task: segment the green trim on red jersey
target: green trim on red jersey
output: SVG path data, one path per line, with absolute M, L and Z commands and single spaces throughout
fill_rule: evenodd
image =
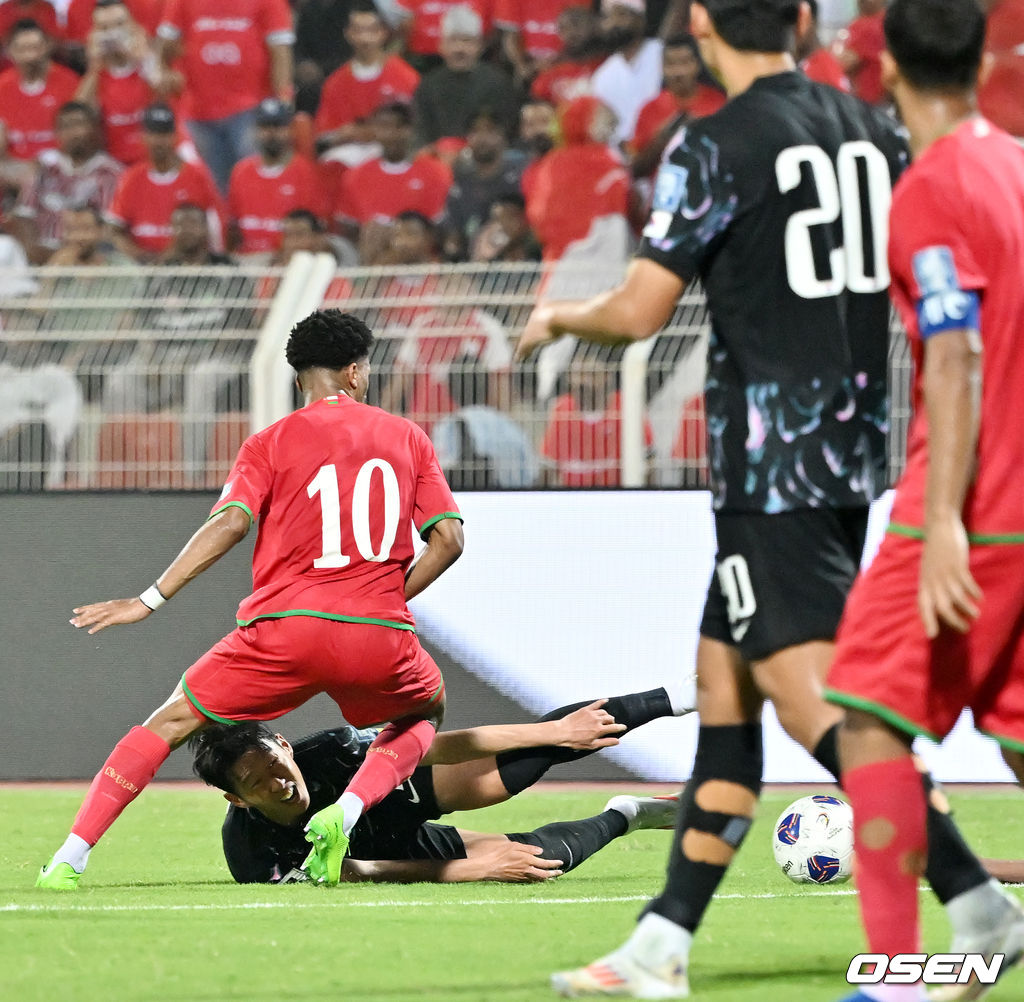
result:
M 969 543 L 980 546 L 995 545 L 1017 545 L 1024 544 L 1024 532 L 996 534 L 968 532 L 967 536 Z M 889 533 L 923 541 L 925 537 L 924 529 L 918 527 L 897 523 L 890 523 L 887 529 Z
M 425 534 L 436 524 L 443 519 L 454 518 L 464 523 L 464 517 L 458 512 L 444 512 L 430 519 L 421 526 L 418 531 L 421 539 L 425 538 Z
M 275 619 L 304 616 L 348 623 L 376 625 L 415 633 L 415 627 L 409 624 L 377 618 L 334 614 L 313 610 L 297 609 L 277 612 L 262 613 L 248 620 L 236 619 L 237 626 L 247 626 L 261 619 Z
M 233 725 L 239 722 L 218 715 L 204 707 L 190 690 L 183 674 L 181 681 L 182 688 L 186 697 L 201 714 L 210 719 L 224 724 Z
M 241 502 L 237 501 L 230 501 L 212 512 L 207 520 L 214 517 L 230 507 L 237 507 L 243 510 L 248 516 L 250 520 L 250 526 L 255 523 L 256 519 L 248 506 Z
M 991 731 L 978 728 L 979 732 L 991 738 L 1006 747 L 1019 753 L 1024 754 L 1024 742 L 1002 736 Z
M 937 743 L 941 743 L 941 738 L 883 704 L 844 693 L 826 687 L 824 691 L 825 700 L 832 703 L 864 711 L 880 718 L 899 730 L 913 735 L 926 737 Z

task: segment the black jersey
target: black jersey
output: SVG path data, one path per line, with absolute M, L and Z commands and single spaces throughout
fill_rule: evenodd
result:
M 686 279 L 701 277 L 712 318 L 705 394 L 713 492 L 717 510 L 772 512 L 809 507 L 849 507 L 869 504 L 885 488 L 885 449 L 888 426 L 887 363 L 888 335 L 888 215 L 892 185 L 906 161 L 906 147 L 893 121 L 852 97 L 793 71 L 759 79 L 712 116 L 696 121 L 676 134 L 658 174 L 651 215 L 639 253 Z
M 309 790 L 310 807 L 295 826 L 277 825 L 254 809 L 230 806 L 222 828 L 223 849 L 231 875 L 240 883 L 272 883 L 303 863 L 311 848 L 304 838 L 304 826 L 313 814 L 337 801 L 361 764 L 377 731 L 344 727 L 322 731 L 295 742 L 293 754 Z M 427 825 L 427 821 L 441 816 L 434 794 L 430 767 L 419 767 L 410 779 L 362 816 L 352 831 L 348 855 L 354 859 L 375 860 L 416 859 L 450 859 L 465 856 L 461 841 L 447 826 Z

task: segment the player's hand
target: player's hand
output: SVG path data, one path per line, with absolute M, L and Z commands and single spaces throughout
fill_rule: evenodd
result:
M 626 726 L 615 721 L 614 717 L 602 708 L 608 699 L 599 699 L 588 705 L 580 708 L 552 723 L 556 726 L 557 736 L 551 743 L 557 746 L 586 751 L 614 746 L 620 743 L 616 736 L 626 730 Z
M 930 640 L 937 636 L 942 626 L 946 626 L 965 634 L 980 611 L 978 603 L 983 593 L 969 571 L 969 548 L 966 531 L 960 519 L 955 516 L 929 524 L 923 549 L 918 597 L 919 611 L 926 635 Z
M 76 614 L 68 622 L 78 629 L 88 628 L 88 634 L 94 634 L 110 626 L 136 623 L 148 617 L 152 612 L 139 598 L 118 599 L 77 607 L 72 611 Z
M 555 878 L 562 875 L 563 861 L 541 858 L 542 849 L 538 846 L 504 840 L 495 843 L 492 847 L 482 850 L 477 860 L 481 866 L 483 875 L 479 879 L 506 882 L 538 882 Z
M 553 342 L 560 336 L 560 332 L 555 332 L 552 326 L 553 312 L 552 306 L 541 303 L 534 307 L 516 347 L 515 360 L 522 362 L 529 358 L 531 354 L 543 345 Z

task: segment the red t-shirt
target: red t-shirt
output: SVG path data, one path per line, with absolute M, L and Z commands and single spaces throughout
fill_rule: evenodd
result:
M 484 36 L 490 31 L 492 0 L 395 0 L 396 6 L 413 19 L 409 35 L 408 48 L 409 52 L 421 55 L 438 55 L 442 19 L 449 9 L 462 6 L 471 6 L 482 19 Z
M 59 40 L 65 37 L 65 33 L 60 29 L 54 5 L 47 0 L 30 0 L 27 4 L 17 0 L 4 0 L 0 5 L 0 42 L 6 44 L 8 33 L 20 20 L 31 20 L 36 22 L 51 39 Z
M 93 26 L 92 16 L 97 0 L 72 0 L 67 8 L 66 23 L 67 39 L 85 44 Z M 145 31 L 149 36 L 156 32 L 160 17 L 161 0 L 122 0 L 132 17 Z
M 269 44 L 291 45 L 294 41 L 291 13 L 286 0 L 168 0 L 158 32 L 161 37 L 172 40 L 181 38 L 183 43 L 183 70 L 187 83 L 187 117 L 201 121 L 221 119 L 250 109 L 271 93 Z
M 241 448 L 213 513 L 235 504 L 260 522 L 253 558 L 253 593 L 239 605 L 239 623 L 300 611 L 330 619 L 383 620 L 385 624 L 413 625 L 414 619 L 404 600 L 404 578 L 414 554 L 412 526 L 421 534 L 445 517 L 461 517 L 427 435 L 411 422 L 340 394 L 304 407 L 248 438 Z
M 260 253 L 276 250 L 281 244 L 282 220 L 286 214 L 295 209 L 307 209 L 322 218 L 325 213 L 315 165 L 296 153 L 286 166 L 279 168 L 266 168 L 258 154 L 239 161 L 231 173 L 228 195 L 228 213 L 237 223 L 243 240 L 237 249 L 240 254 Z
M 124 227 L 138 246 L 148 252 L 161 253 L 171 242 L 170 218 L 175 207 L 184 203 L 191 203 L 216 214 L 216 220 L 214 242 L 219 244 L 223 226 L 223 214 L 220 200 L 211 177 L 205 168 L 184 161 L 177 171 L 162 175 L 153 172 L 148 161 L 129 167 L 122 176 L 107 215 L 111 222 Z
M 582 61 L 567 60 L 556 63 L 536 76 L 531 85 L 530 92 L 534 99 L 548 101 L 556 106 L 591 93 L 590 81 L 594 72 L 603 61 L 600 57 Z
M 818 48 L 801 61 L 800 68 L 808 78 L 813 81 L 826 84 L 848 93 L 852 91 L 851 83 L 838 60 L 832 52 L 824 48 Z
M 885 11 L 883 10 L 875 14 L 862 16 L 852 21 L 842 37 L 842 43 L 845 48 L 855 53 L 860 58 L 860 64 L 850 75 L 854 93 L 863 100 L 872 104 L 880 103 L 885 95 L 881 80 L 881 67 L 880 56 L 885 47 L 884 30 L 883 24 Z
M 979 88 L 979 102 L 982 113 L 995 124 L 1019 138 L 1024 136 L 1024 0 L 1001 0 L 988 10 L 985 49 L 993 58 L 991 71 Z
M 121 163 L 128 165 L 136 163 L 146 158 L 147 152 L 142 139 L 141 121 L 144 109 L 155 100 L 155 92 L 136 67 L 124 74 L 117 74 L 105 69 L 99 74 L 97 95 L 107 149 L 110 154 Z
M 964 292 L 973 291 L 981 296 L 979 325 L 982 344 L 982 401 L 975 474 L 964 505 L 964 521 L 969 531 L 994 535 L 1024 532 L 1024 464 L 1020 459 L 1019 430 L 1024 427 L 1024 353 L 1020 350 L 1024 323 L 1024 151 L 1006 134 L 981 118 L 967 122 L 929 147 L 901 177 L 894 191 L 890 225 L 889 261 L 892 277 L 891 294 L 906 327 L 915 362 L 915 380 L 906 469 L 898 484 L 892 514 L 893 523 L 921 527 L 928 459 L 927 422 L 922 396 L 922 359 L 921 322 L 964 326 Z
M 693 96 L 681 101 L 666 90 L 662 90 L 660 94 L 644 105 L 639 113 L 631 145 L 634 150 L 639 152 L 647 147 L 655 138 L 660 130 L 668 121 L 685 112 L 692 118 L 699 118 L 712 114 L 724 105 L 726 98 L 720 91 L 707 85 L 699 84 Z
M 393 219 L 402 211 L 416 211 L 433 220 L 439 220 L 442 216 L 448 192 L 452 183 L 452 174 L 449 168 L 435 158 L 423 155 L 410 162 L 394 164 L 378 158 L 351 169 L 343 175 L 335 215 L 341 218 L 353 220 L 361 225 L 374 220 L 384 221 Z
M 30 160 L 43 150 L 56 148 L 54 125 L 57 110 L 65 103 L 72 100 L 81 80 L 73 71 L 55 63 L 51 63 L 46 79 L 37 87 L 25 88 L 21 83 L 16 69 L 12 67 L 0 73 L 0 119 L 6 127 L 9 153 L 15 159 Z
M 588 487 L 617 487 L 620 483 L 621 447 L 621 395 L 616 391 L 609 397 L 603 412 L 596 414 L 583 413 L 573 393 L 565 394 L 554 400 L 551 416 L 540 447 L 541 455 L 552 461 L 557 468 L 562 485 L 573 488 Z M 653 434 L 649 425 L 645 420 L 645 441 L 649 448 L 653 442 Z
M 369 78 L 361 78 L 350 61 L 331 74 L 324 83 L 315 120 L 315 129 L 318 134 L 331 131 L 345 125 L 366 120 L 381 105 L 396 101 L 411 102 L 421 76 L 399 56 L 391 55 L 386 60 L 377 75 Z
M 518 31 L 527 54 L 535 59 L 552 60 L 562 51 L 562 45 L 557 28 L 557 21 L 562 12 L 571 7 L 590 7 L 586 0 L 494 0 L 494 24 L 501 29 Z

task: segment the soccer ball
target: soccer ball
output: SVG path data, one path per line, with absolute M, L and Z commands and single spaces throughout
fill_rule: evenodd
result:
M 773 831 L 772 844 L 775 860 L 787 877 L 797 883 L 838 884 L 850 879 L 852 870 L 853 848 L 853 815 L 849 804 L 836 797 L 827 795 L 814 795 L 801 798 L 787 807 L 780 816 Z

